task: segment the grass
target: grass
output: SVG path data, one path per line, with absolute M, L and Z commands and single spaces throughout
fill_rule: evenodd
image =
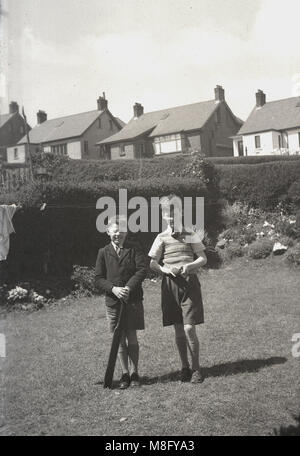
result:
M 0 322 L 0 332 L 5 333 L 7 341 L 7 358 L 0 360 L 2 371 L 2 383 L 0 391 L 5 400 L 0 435 L 191 435 L 250 435 L 299 434 L 299 421 L 300 405 L 299 376 L 300 358 L 292 358 L 292 334 L 300 332 L 299 311 L 299 272 L 284 267 L 277 257 L 261 261 L 248 261 L 241 258 L 224 269 L 203 272 L 202 286 L 205 302 L 206 322 L 198 328 L 201 347 L 201 360 L 206 378 L 202 385 L 181 384 L 178 379 L 179 362 L 175 348 L 172 328 L 162 328 L 160 309 L 160 284 L 147 281 L 145 285 L 145 310 L 147 330 L 139 333 L 141 352 L 140 370 L 144 384 L 137 390 L 104 390 L 101 383 L 106 364 L 109 346 L 103 299 L 97 298 L 59 302 L 54 306 L 33 313 L 13 312 L 2 315 Z M 121 374 L 117 366 L 116 379 Z

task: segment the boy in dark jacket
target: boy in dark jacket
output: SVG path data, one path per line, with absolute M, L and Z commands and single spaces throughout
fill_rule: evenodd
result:
M 111 332 L 113 332 L 117 324 L 121 306 L 120 299 L 126 302 L 125 306 L 124 329 L 122 334 L 118 356 L 122 371 L 122 375 L 119 386 L 122 390 L 130 386 L 139 386 L 140 382 L 138 373 L 139 351 L 139 346 L 136 331 L 144 329 L 144 320 L 143 297 L 142 283 L 146 276 L 147 272 L 146 258 L 142 251 L 131 243 L 126 241 L 127 234 L 124 230 L 120 230 L 120 223 L 123 223 L 119 218 L 115 218 L 110 221 L 107 229 L 107 233 L 111 240 L 110 244 L 99 250 L 96 265 L 96 275 L 95 279 L 97 288 L 105 293 L 105 300 L 107 317 Z M 129 359 L 131 362 L 131 375 L 129 375 Z

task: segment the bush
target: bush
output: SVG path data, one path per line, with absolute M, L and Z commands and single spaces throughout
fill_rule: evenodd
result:
M 296 180 L 298 181 L 293 182 L 288 191 L 288 196 L 293 203 L 298 207 L 300 208 L 300 180 Z
M 295 246 L 288 250 L 286 257 L 286 262 L 291 266 L 300 266 L 300 242 L 298 242 Z
M 98 291 L 95 287 L 95 268 L 87 267 L 77 265 L 73 265 L 73 273 L 71 277 L 72 282 L 74 286 L 75 295 L 81 296 L 82 295 L 90 295 L 94 294 Z
M 278 236 L 277 241 L 281 243 L 283 245 L 287 247 L 292 247 L 294 244 L 294 239 L 290 237 L 286 236 Z
M 201 156 L 196 154 L 192 158 L 185 166 L 179 175 L 182 177 L 194 178 L 198 177 L 201 181 L 205 183 L 209 191 L 210 191 L 215 195 L 215 199 L 219 197 L 219 175 L 217 172 L 216 168 L 212 163 L 205 159 Z
M 45 168 L 47 172 L 52 173 L 56 170 L 69 163 L 70 163 L 70 158 L 65 155 L 60 155 L 56 153 L 50 152 L 46 153 L 39 151 L 33 151 L 31 154 L 33 170 L 34 173 L 37 168 Z
M 249 215 L 248 214 L 248 207 L 244 204 L 240 202 L 234 202 L 231 206 L 227 203 L 226 205 L 222 210 L 221 214 L 223 219 L 223 222 L 226 227 L 234 227 L 247 224 L 248 222 Z
M 268 239 L 259 239 L 254 242 L 249 246 L 248 251 L 249 256 L 254 259 L 260 259 L 265 258 L 271 254 L 273 248 L 274 242 Z
M 291 238 L 296 238 L 297 236 L 296 224 L 291 224 L 289 220 L 287 219 L 282 219 L 275 223 L 275 230 L 282 235 Z
M 245 250 L 238 242 L 229 242 L 225 247 L 224 249 L 220 250 L 220 255 L 224 262 L 226 262 L 230 261 L 235 258 L 244 256 Z

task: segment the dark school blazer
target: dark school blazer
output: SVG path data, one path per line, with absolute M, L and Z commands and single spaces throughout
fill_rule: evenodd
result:
M 142 283 L 147 274 L 147 262 L 146 257 L 142 251 L 137 246 L 125 242 L 120 258 L 111 243 L 103 248 L 99 249 L 95 271 L 95 284 L 98 290 L 106 293 L 106 305 L 110 306 L 114 306 L 118 301 L 117 297 L 112 293 L 113 286 L 118 286 L 122 287 L 127 286 L 130 288 L 129 301 L 134 302 L 142 301 L 143 297 Z

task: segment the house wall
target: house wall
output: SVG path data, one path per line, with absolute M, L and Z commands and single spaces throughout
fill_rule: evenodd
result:
M 96 143 L 113 135 L 120 131 L 120 127 L 113 121 L 109 113 L 105 111 L 100 115 L 101 123 L 101 128 L 99 128 L 99 120 L 97 119 L 88 129 L 84 134 L 81 140 L 82 146 L 82 158 L 87 159 L 100 159 L 100 147 L 95 145 Z M 84 152 L 84 141 L 88 141 L 88 146 L 87 153 Z M 110 129 L 110 120 L 112 120 L 112 129 Z
M 272 154 L 276 155 L 280 155 L 288 150 L 292 153 L 296 153 L 296 151 L 300 149 L 299 145 L 297 150 L 298 139 L 297 130 L 288 133 L 284 133 L 277 131 L 271 131 L 247 135 L 243 135 L 243 139 L 244 155 L 252 156 L 255 155 L 268 155 Z M 255 143 L 255 136 L 259 136 L 260 138 L 261 147 L 256 150 Z M 279 136 L 281 137 L 281 147 L 280 149 Z
M 111 160 L 127 159 L 131 159 L 135 158 L 134 149 L 134 144 L 124 144 L 120 143 L 122 144 L 118 144 L 111 147 Z
M 7 162 L 10 163 L 25 163 L 26 159 L 26 145 L 24 144 L 16 146 L 7 148 Z M 18 158 L 15 159 L 15 154 L 14 152 L 16 148 L 17 150 L 17 154 Z
M 67 144 L 67 152 L 68 156 L 72 159 L 81 159 L 82 157 L 81 140 L 76 140 L 78 141 L 69 141 Z
M 23 164 L 27 162 L 27 152 L 28 148 L 27 144 L 21 144 L 13 146 L 7 148 L 7 163 L 16 164 Z M 39 146 L 35 144 L 30 144 L 30 149 L 31 153 L 32 153 L 39 149 Z M 14 157 L 14 149 L 18 149 L 18 157 L 16 160 Z
M 200 130 L 199 132 L 195 134 L 195 133 L 186 134 L 184 143 L 183 144 L 184 150 L 188 150 L 189 148 L 194 149 L 201 149 L 201 137 Z
M 229 137 L 236 135 L 241 126 L 233 117 L 226 103 L 219 103 L 218 109 L 219 115 L 218 117 L 216 111 L 208 121 L 205 126 L 201 131 L 201 150 L 207 156 L 233 156 L 233 148 L 232 139 Z
M 288 136 L 289 150 L 291 154 L 298 154 L 300 153 L 299 136 L 300 132 L 300 128 L 297 129 L 288 131 Z
M 273 149 L 274 132 L 270 131 L 269 132 L 247 135 L 243 135 L 243 141 L 244 155 L 251 156 L 256 155 L 260 155 L 271 154 Z M 260 143 L 261 147 L 258 149 L 256 149 L 255 144 L 255 136 L 260 136 Z
M 233 139 L 233 155 L 236 157 L 240 156 L 239 155 L 238 147 L 238 143 L 240 140 L 241 139 L 237 140 L 239 139 Z M 245 156 L 245 153 L 244 154 Z

